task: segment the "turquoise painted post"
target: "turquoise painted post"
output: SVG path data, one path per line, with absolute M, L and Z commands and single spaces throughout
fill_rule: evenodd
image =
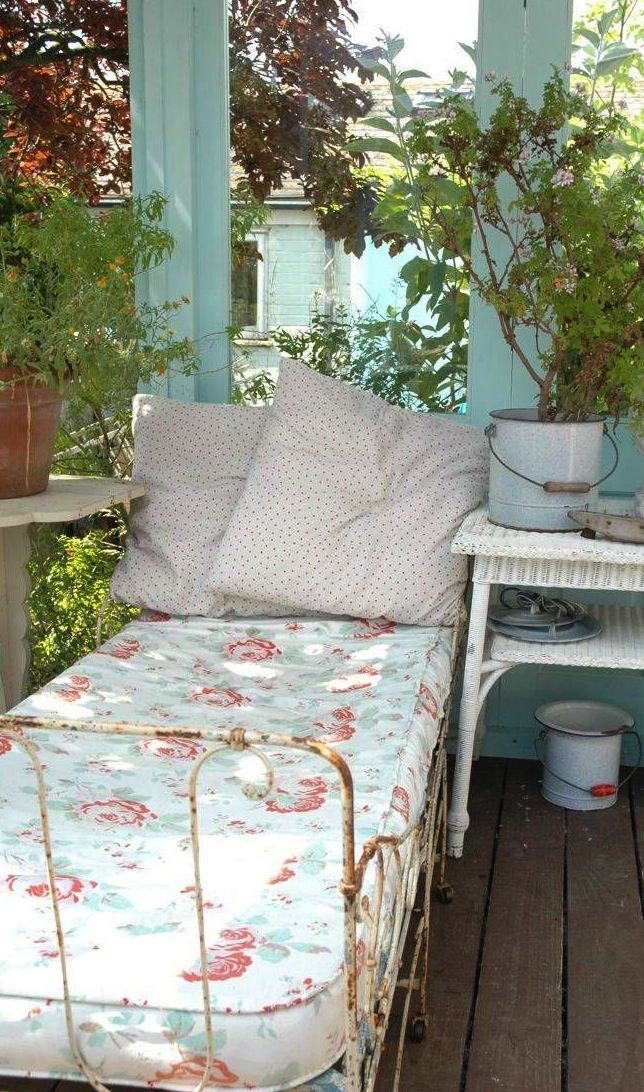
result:
M 143 194 L 156 190 L 167 196 L 166 225 L 176 241 L 172 258 L 145 278 L 140 287 L 141 298 L 154 302 L 188 296 L 191 302 L 177 314 L 175 323 L 178 333 L 192 338 L 197 345 L 201 361 L 199 373 L 193 377 L 168 375 L 158 389 L 178 399 L 201 401 L 228 401 L 230 397 L 230 349 L 225 331 L 230 319 L 230 159 L 228 71 L 228 13 L 226 0 L 129 0 L 129 18 L 134 191 Z
M 494 109 L 496 99 L 491 92 L 492 83 L 485 79 L 487 73 L 508 78 L 515 88 L 536 104 L 540 102 L 543 85 L 551 74 L 553 64 L 561 69 L 570 58 L 572 37 L 572 16 L 573 0 L 479 0 L 479 22 L 477 46 L 477 79 L 475 99 L 480 117 L 485 120 Z M 536 387 L 503 339 L 496 314 L 489 306 L 473 295 L 471 302 L 470 325 L 468 409 L 472 419 L 477 424 L 488 424 L 490 410 L 534 404 Z M 480 251 L 477 256 L 475 240 L 475 259 L 482 263 Z

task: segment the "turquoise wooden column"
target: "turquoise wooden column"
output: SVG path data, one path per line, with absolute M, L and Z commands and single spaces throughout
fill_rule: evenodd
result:
M 479 0 L 478 56 L 475 101 L 480 116 L 486 120 L 495 108 L 496 98 L 491 92 L 492 83 L 485 79 L 487 74 L 508 78 L 517 91 L 536 104 L 540 103 L 544 84 L 552 72 L 553 64 L 561 69 L 570 58 L 572 38 L 572 18 L 573 0 Z M 534 405 L 536 387 L 503 339 L 495 312 L 477 297 L 472 296 L 470 312 L 470 339 L 468 369 L 468 406 L 472 421 L 487 425 L 491 409 Z M 482 259 L 474 241 L 474 254 L 483 269 Z
M 225 330 L 230 320 L 230 252 L 228 40 L 227 0 L 129 0 L 129 18 L 134 191 L 143 194 L 156 190 L 167 196 L 166 225 L 176 240 L 172 258 L 141 281 L 141 298 L 154 302 L 188 296 L 191 302 L 177 315 L 174 325 L 179 333 L 195 339 L 201 360 L 200 372 L 193 377 L 169 375 L 159 389 L 176 398 L 200 401 L 228 401 L 230 397 L 230 350 Z
M 480 116 L 485 119 L 495 107 L 495 99 L 485 75 L 491 73 L 509 78 L 515 88 L 537 105 L 541 100 L 543 86 L 555 66 L 561 69 L 570 58 L 572 39 L 573 0 L 479 0 L 479 15 L 476 102 Z M 496 314 L 473 295 L 470 312 L 470 332 L 468 405 L 471 418 L 476 424 L 487 425 L 491 409 L 534 405 L 536 387 L 503 339 Z M 641 482 L 641 461 L 627 426 L 624 422 L 618 429 L 620 463 L 617 471 L 607 482 L 603 492 L 619 496 L 632 494 Z M 612 460 L 612 451 L 606 441 L 604 447 L 604 471 L 608 470 Z

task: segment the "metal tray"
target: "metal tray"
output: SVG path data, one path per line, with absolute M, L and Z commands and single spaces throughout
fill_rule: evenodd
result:
M 592 639 L 602 631 L 602 625 L 598 620 L 586 614 L 583 618 L 562 630 L 558 630 L 552 633 L 549 628 L 540 629 L 508 625 L 488 620 L 488 627 L 491 631 L 510 638 L 527 642 L 550 643 L 555 644 L 570 643 Z
M 581 610 L 574 615 L 559 618 L 544 611 L 540 611 L 532 613 L 528 610 L 517 608 L 500 606 L 491 608 L 488 619 L 497 623 L 524 628 L 533 628 L 548 629 L 553 628 L 557 630 L 562 629 L 574 624 L 584 614 Z

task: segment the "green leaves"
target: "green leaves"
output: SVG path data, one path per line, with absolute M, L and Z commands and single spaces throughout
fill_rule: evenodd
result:
M 627 0 L 619 0 L 616 6 L 587 22 L 578 24 L 575 28 L 573 51 L 575 62 L 574 73 L 583 79 L 592 102 L 604 103 L 610 105 L 615 103 L 619 91 L 633 92 L 636 87 L 636 79 L 644 74 L 644 28 L 637 4 Z
M 391 140 L 379 137 L 359 137 L 351 140 L 348 146 L 352 152 L 359 151 L 384 154 L 401 163 L 405 162 L 404 153 L 399 144 Z
M 407 307 L 401 315 L 392 308 L 384 316 L 373 309 L 356 319 L 341 309 L 334 320 L 318 313 L 312 317 L 309 330 L 296 336 L 282 330 L 275 331 L 275 340 L 281 350 L 323 373 L 339 377 L 403 407 L 436 411 L 455 411 L 465 400 L 465 354 L 454 343 L 452 328 L 438 331 L 432 323 L 424 325 L 410 319 Z M 436 274 L 431 263 L 418 256 L 404 266 L 408 280 L 408 296 L 419 289 L 424 299 L 426 281 Z M 306 861 L 299 866 L 305 870 Z
M 620 69 L 629 61 L 640 55 L 640 51 L 637 47 L 629 45 L 623 42 L 617 42 L 610 45 L 602 51 L 601 56 L 597 61 L 595 68 L 597 76 L 606 76 Z
M 476 67 L 478 63 L 478 57 L 476 43 L 472 45 L 467 44 L 462 42 L 458 42 L 460 47 L 467 55 Z
M 603 38 L 619 16 L 619 5 L 601 14 L 597 21 L 599 35 Z
M 195 350 L 189 340 L 178 335 L 174 325 L 176 312 L 191 303 L 188 298 L 136 305 L 134 297 L 135 277 L 158 266 L 172 251 L 174 243 L 170 234 L 161 226 L 166 199 L 154 193 L 106 213 L 96 214 L 79 200 L 57 195 L 37 213 L 22 214 L 0 227 L 0 359 L 22 372 L 34 373 L 47 385 L 62 388 L 72 384 L 72 395 L 81 395 L 94 412 L 118 395 L 128 401 L 140 380 L 146 381 L 174 366 L 189 374 L 198 365 Z
M 96 617 L 108 598 L 111 577 L 121 552 L 118 546 L 119 532 L 124 535 L 125 525 L 121 522 L 109 532 L 99 529 L 91 530 L 82 538 L 57 533 L 49 526 L 34 528 L 32 552 L 29 565 L 31 591 L 28 603 L 31 620 L 31 643 L 32 649 L 30 687 L 37 689 L 95 647 Z M 103 632 L 106 637 L 116 632 L 137 613 L 137 609 L 111 602 L 104 620 Z
M 370 128 L 387 132 L 396 135 L 397 131 L 395 124 L 388 118 L 382 117 L 370 117 L 367 123 Z M 363 150 L 370 151 L 369 147 Z
M 364 123 L 377 132 L 351 141 L 351 149 L 385 159 L 388 174 L 380 184 L 379 197 L 372 214 L 377 230 L 375 242 L 389 244 L 391 255 L 413 245 L 417 251 L 402 267 L 398 275 L 405 285 L 405 305 L 400 314 L 389 312 L 386 317 L 360 319 L 345 331 L 343 376 L 401 405 L 426 405 L 431 408 L 456 409 L 463 402 L 467 333 L 467 275 L 457 253 L 459 245 L 469 256 L 471 228 L 464 188 L 449 165 L 449 150 L 442 146 L 449 135 L 444 119 L 448 111 L 458 118 L 458 139 L 463 143 L 477 125 L 464 93 L 454 94 L 468 79 L 466 72 L 453 72 L 451 93 L 425 99 L 417 111 L 405 83 L 425 74 L 416 69 L 398 70 L 395 61 L 402 48 L 401 40 L 384 38 L 377 72 L 387 80 L 390 97 L 386 115 Z M 292 341 L 291 352 L 315 366 L 324 367 L 329 354 L 318 354 L 319 321 L 315 318 L 311 325 L 311 342 L 306 347 Z M 411 319 L 417 306 L 428 314 L 429 324 L 423 328 Z M 437 114 L 435 123 L 425 120 L 429 111 Z M 474 47 L 464 47 L 470 56 L 476 56 Z

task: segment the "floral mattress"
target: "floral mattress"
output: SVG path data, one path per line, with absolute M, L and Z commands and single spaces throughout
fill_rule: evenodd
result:
M 16 708 L 19 714 L 67 719 L 255 729 L 316 738 L 335 746 L 349 762 L 355 782 L 356 850 L 377 831 L 399 833 L 422 812 L 427 777 L 450 676 L 450 631 L 335 619 L 229 621 L 153 615 L 140 619 Z M 188 772 L 204 744 L 185 740 L 31 731 L 46 767 L 57 882 L 67 946 L 75 1025 L 82 1054 L 103 1080 L 193 1088 L 203 1071 L 205 1053 L 187 797 Z M 317 756 L 287 749 L 272 752 L 277 783 L 269 797 L 251 801 L 240 790 L 241 780 L 260 781 L 261 764 L 255 756 L 224 751 L 202 768 L 199 784 L 202 870 L 218 1086 L 264 1090 L 294 1088 L 327 1071 L 343 1053 L 342 901 L 338 893 L 342 852 L 338 778 L 332 767 Z M 57 949 L 48 894 L 33 772 L 23 749 L 0 734 L 0 992 L 0 1073 L 69 1078 L 78 1074 L 67 1043 Z M 336 1087 L 335 1074 L 329 1073 L 319 1087 Z

